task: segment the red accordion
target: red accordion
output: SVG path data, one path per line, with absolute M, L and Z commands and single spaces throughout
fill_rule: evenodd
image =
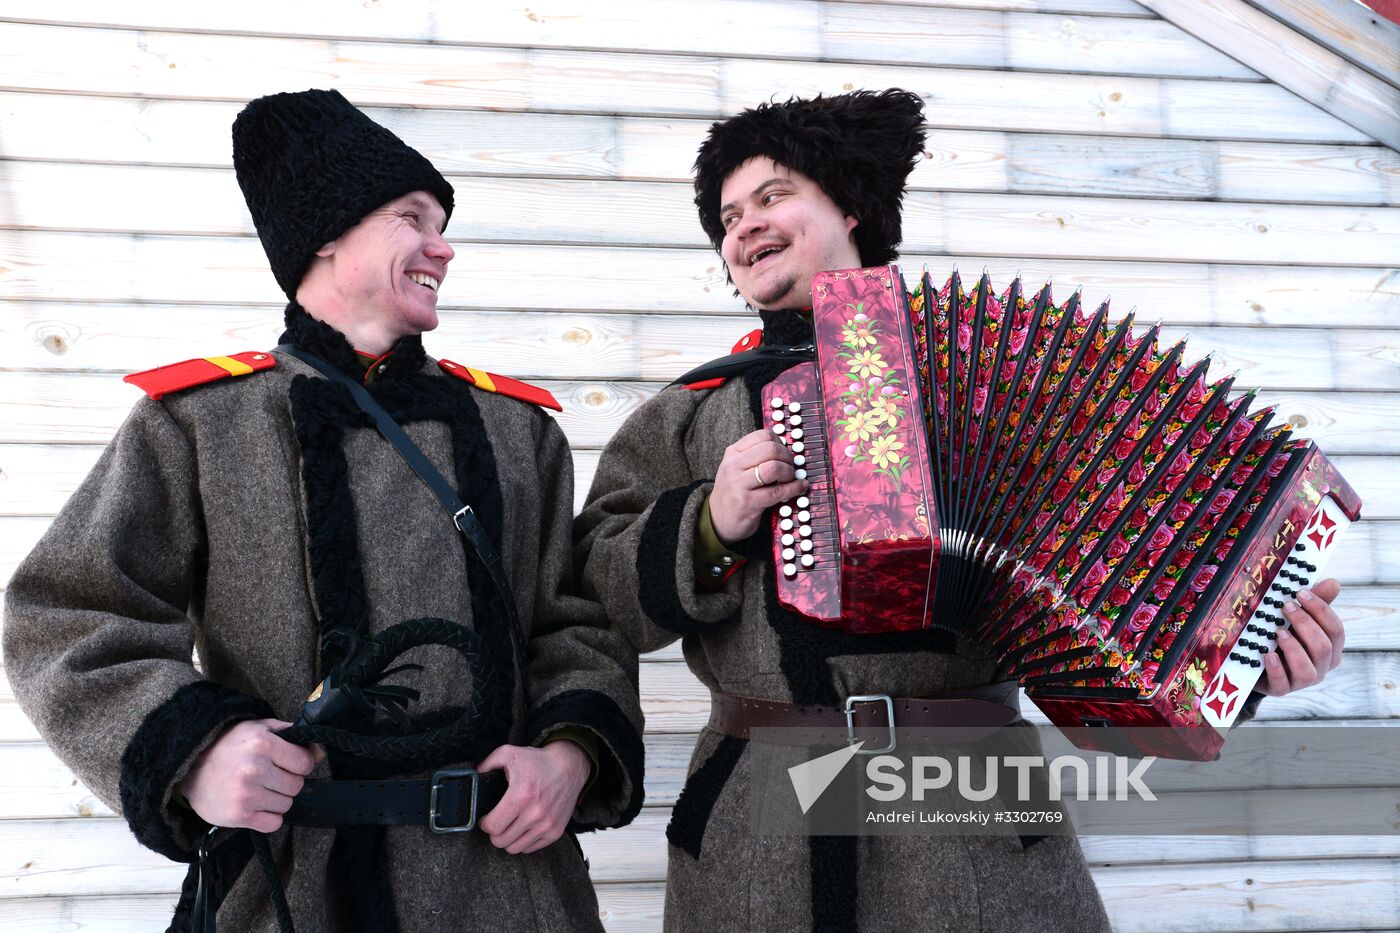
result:
M 991 644 L 1002 667 L 1057 726 L 1163 727 L 1115 735 L 1101 745 L 1074 733 L 1086 747 L 1120 748 L 1125 734 L 1139 753 L 1202 760 L 1214 757 L 1275 647 L 1285 601 L 1320 577 L 1339 537 L 1359 515 L 1360 499 L 1321 452 L 1270 423 L 1270 411 L 1249 412 L 1252 392 L 1230 399 L 1233 378 L 1207 382 L 1207 360 L 1187 365 L 1182 343 L 1161 349 L 1156 326 L 1135 336 L 1131 319 L 1109 326 L 1106 304 L 1086 315 L 1076 296 L 1055 306 L 1048 285 L 1027 299 L 1018 280 L 998 298 L 985 275 L 969 293 L 955 275 L 937 292 L 926 274 L 911 296 L 894 266 L 824 273 L 813 279 L 816 361 L 790 368 L 765 388 L 770 429 L 790 447 L 813 485 L 808 494 L 776 510 L 774 543 L 779 601 L 817 623 L 863 634 L 945 627 Z

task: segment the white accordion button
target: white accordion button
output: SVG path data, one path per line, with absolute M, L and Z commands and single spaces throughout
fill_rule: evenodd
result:
M 812 529 L 810 525 L 803 525 L 798 529 L 798 533 L 805 538 L 809 538 L 812 534 Z
M 782 423 L 772 425 L 772 430 L 774 434 L 780 435 L 784 434 L 786 430 L 785 426 Z
M 795 470 L 795 479 L 805 479 L 807 476 L 807 470 L 799 468 Z
M 811 552 L 814 546 L 812 540 L 802 540 L 799 544 L 799 548 L 804 552 Z
M 780 410 L 774 410 L 772 413 L 772 421 L 779 422 L 783 420 L 783 412 Z
M 792 548 L 785 548 L 782 552 L 783 559 L 786 561 L 792 561 L 796 555 L 796 551 Z
M 788 406 L 789 411 L 795 414 L 799 413 L 801 409 L 800 403 L 796 402 L 791 402 Z
M 801 428 L 792 428 L 791 435 L 794 440 L 800 440 L 803 436 L 803 432 Z
M 794 462 L 795 466 L 800 467 L 804 466 L 806 462 L 805 456 L 801 455 L 796 455 L 794 458 Z
M 802 566 L 808 568 L 812 567 L 815 563 L 815 558 L 810 554 L 804 554 L 801 559 Z
M 810 505 L 810 498 L 804 495 L 797 498 L 796 504 L 799 509 L 807 509 Z
M 792 516 L 793 510 L 790 505 L 784 504 L 779 509 L 779 515 L 783 518 L 788 518 Z
M 786 532 L 791 531 L 794 527 L 794 523 L 792 519 L 788 518 L 785 518 L 780 521 L 779 526 L 781 530 Z
M 796 539 L 791 533 L 782 535 L 780 540 L 783 546 L 792 546 Z
M 797 520 L 804 524 L 810 522 L 811 518 L 810 511 L 804 510 L 797 513 Z
M 772 408 L 777 409 L 782 409 L 784 406 L 784 400 L 778 397 L 772 398 L 771 404 Z
M 796 565 L 791 563 L 784 564 L 784 572 L 785 576 L 792 577 L 796 575 L 797 571 Z
M 793 414 L 788 420 L 791 425 L 797 426 L 802 424 L 802 416 L 798 414 Z
M 801 453 L 806 449 L 803 441 L 794 441 L 791 446 L 791 449 L 796 453 Z

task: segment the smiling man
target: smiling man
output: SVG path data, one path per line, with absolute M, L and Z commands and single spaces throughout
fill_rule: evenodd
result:
M 214 916 L 230 930 L 521 930 L 600 929 L 597 902 L 573 832 L 627 823 L 640 809 L 642 751 L 634 653 L 603 625 L 598 605 L 575 595 L 569 558 L 573 466 L 561 429 L 539 407 L 558 407 L 547 391 L 425 354 L 420 335 L 438 326 L 438 295 L 455 253 L 442 234 L 455 206 L 452 187 L 426 159 L 332 91 L 313 90 L 253 100 L 234 123 L 234 168 L 274 274 L 289 301 L 278 349 L 193 360 L 127 378 L 146 392 L 95 468 L 13 578 L 6 594 L 5 660 L 16 695 L 47 741 L 92 790 L 124 816 L 139 841 L 170 858 L 191 862 L 211 825 L 272 834 L 255 868 L 250 834 L 213 833 L 209 858 L 191 867 L 172 928 L 211 930 Z M 396 422 L 467 507 L 451 515 L 353 399 L 361 387 Z M 279 919 L 271 871 L 288 907 Z
M 766 104 L 713 125 L 696 161 L 695 200 L 703 227 L 739 292 L 764 325 L 735 344 L 735 352 L 758 349 L 738 373 L 727 363 L 659 393 L 627 421 L 605 451 L 577 529 L 585 586 L 639 651 L 653 651 L 682 638 L 686 662 L 712 693 L 711 720 L 699 739 L 667 833 L 670 846 L 665 922 L 667 930 L 968 930 L 1083 931 L 1108 929 L 1106 915 L 1075 839 L 1065 836 L 756 837 L 750 832 L 752 810 L 784 789 L 757 785 L 749 730 L 780 725 L 843 727 L 846 698 L 873 695 L 904 698 L 894 724 L 914 727 L 940 722 L 1016 722 L 1016 684 L 993 684 L 997 666 L 985 650 L 936 631 L 859 636 L 817 626 L 778 604 L 766 510 L 808 488 L 792 453 L 764 429 L 763 389 L 811 344 L 811 278 L 819 271 L 889 264 L 901 239 L 901 206 L 906 178 L 920 156 L 923 142 L 922 101 L 912 93 L 890 90 Z M 1268 675 L 1270 694 L 1312 684 L 1337 663 L 1342 627 L 1328 604 L 1337 591 L 1331 580 L 1288 613 L 1297 634 Z M 1011 733 L 1033 753 L 1034 735 L 1022 726 Z

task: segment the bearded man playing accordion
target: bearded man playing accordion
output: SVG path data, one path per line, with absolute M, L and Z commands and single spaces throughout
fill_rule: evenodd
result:
M 605 450 L 577 530 L 587 596 L 598 599 L 639 652 L 654 651 L 680 638 L 689 667 L 711 691 L 717 715 L 700 735 L 670 826 L 666 930 L 909 929 L 1108 930 L 1106 912 L 1073 836 L 754 836 L 748 823 L 751 799 L 760 794 L 746 724 L 733 709 L 755 699 L 780 712 L 790 705 L 841 711 L 848 697 L 879 694 L 937 701 L 953 697 L 1012 708 L 1006 722 L 1025 731 L 1033 753 L 1039 744 L 1017 714 L 1015 682 L 997 684 L 993 657 L 971 640 L 936 629 L 880 634 L 851 634 L 814 625 L 777 601 L 768 509 L 809 491 L 790 447 L 780 444 L 764 423 L 762 388 L 790 364 L 768 358 L 733 374 L 669 386 L 635 412 Z M 901 204 L 906 180 L 923 147 L 922 101 L 913 94 L 894 89 L 761 105 L 713 126 L 697 157 L 695 188 L 700 220 L 738 290 L 763 326 L 739 341 L 734 351 L 813 343 L 811 277 L 819 272 L 888 264 L 901 238 Z M 1331 605 L 1340 587 L 1330 579 L 1299 595 L 1284 610 L 1293 630 L 1269 660 L 1258 692 L 1277 696 L 1318 682 L 1339 662 L 1344 630 Z

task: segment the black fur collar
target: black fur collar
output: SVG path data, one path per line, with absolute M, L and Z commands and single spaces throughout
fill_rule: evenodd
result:
M 315 318 L 294 300 L 287 305 L 284 315 L 286 328 L 278 343 L 292 343 L 318 356 L 357 380 L 363 379 L 364 369 L 354 348 L 343 334 L 328 324 Z M 388 355 L 386 368 L 375 379 L 376 384 L 421 371 L 426 358 L 420 335 L 402 337 Z
M 759 312 L 763 325 L 762 345 L 766 346 L 807 344 L 813 342 L 814 334 L 810 311 L 784 310 L 763 310 Z

